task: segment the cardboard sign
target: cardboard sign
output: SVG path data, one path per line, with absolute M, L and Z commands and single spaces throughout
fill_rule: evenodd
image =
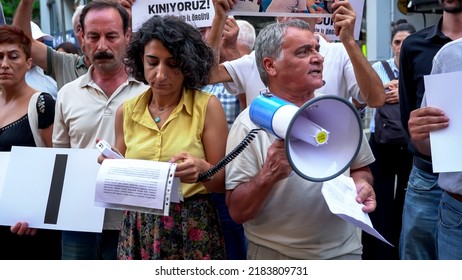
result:
M 185 19 L 185 21 L 198 28 L 203 27 L 211 26 L 214 15 L 215 15 L 212 0 L 136 0 L 132 7 L 132 25 L 133 31 L 136 31 L 146 20 L 155 15 L 172 15 L 181 17 Z

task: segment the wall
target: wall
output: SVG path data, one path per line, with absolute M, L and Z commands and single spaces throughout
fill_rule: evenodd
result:
M 392 55 L 390 47 L 391 43 L 391 34 L 390 27 L 392 22 L 402 18 L 407 19 L 407 21 L 415 26 L 417 30 L 436 24 L 441 17 L 441 14 L 432 14 L 428 13 L 424 14 L 420 13 L 411 13 L 403 14 L 398 10 L 397 1 L 399 0 L 366 0 L 366 15 L 367 57 L 370 62 L 390 58 Z

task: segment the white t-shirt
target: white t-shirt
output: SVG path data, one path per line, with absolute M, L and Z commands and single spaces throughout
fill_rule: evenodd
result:
M 320 54 L 324 57 L 323 70 L 323 78 L 326 84 L 315 92 L 319 93 L 340 96 L 349 99 L 352 97 L 356 98 L 358 101 L 363 102 L 359 95 L 359 88 L 357 84 L 352 64 L 342 43 L 330 43 L 318 35 L 314 35 L 318 38 L 320 46 Z M 260 77 L 256 63 L 255 56 L 255 51 L 238 59 L 224 62 L 223 64 L 232 78 L 237 89 L 233 89 L 225 83 L 226 88 L 231 94 L 236 94 L 245 92 L 246 96 L 247 104 L 250 105 L 254 98 L 259 95 L 262 90 L 264 91 L 266 88 Z
M 49 93 L 55 99 L 56 99 L 58 90 L 56 81 L 54 79 L 47 75 L 45 75 L 43 69 L 38 66 L 34 66 L 28 71 L 27 71 L 25 76 L 26 82 L 29 86 L 37 90 L 38 91 Z
M 250 241 L 277 251 L 292 258 L 305 259 L 327 259 L 338 258 L 344 255 L 361 255 L 362 251 L 361 241 L 357 229 L 351 224 L 331 213 L 321 193 L 322 183 L 308 181 L 295 174 L 285 179 L 277 182 L 273 190 L 269 195 L 261 211 L 255 218 L 244 223 L 245 233 Z M 275 141 L 275 136 L 260 130 L 255 138 L 244 151 L 226 166 L 226 190 L 234 189 L 243 183 L 250 181 L 261 169 L 266 159 L 268 147 Z M 227 153 L 234 149 L 250 130 L 258 127 L 251 120 L 249 116 L 249 107 L 238 116 L 231 128 L 227 143 Z M 373 162 L 374 158 L 366 139 L 363 135 L 360 151 L 349 168 L 355 169 L 368 165 Z M 344 174 L 349 176 L 349 169 Z M 317 159 L 306 159 L 315 161 Z

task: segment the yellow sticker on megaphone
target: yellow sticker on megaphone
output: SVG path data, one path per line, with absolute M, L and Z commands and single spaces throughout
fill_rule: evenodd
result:
M 321 131 L 317 133 L 316 138 L 316 142 L 319 144 L 325 144 L 328 138 L 327 132 L 325 131 Z

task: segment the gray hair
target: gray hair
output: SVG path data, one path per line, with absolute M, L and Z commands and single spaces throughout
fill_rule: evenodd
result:
M 255 29 L 248 21 L 242 20 L 236 20 L 237 23 L 239 27 L 239 31 L 237 39 L 238 43 L 239 42 L 245 46 L 251 51 L 253 48 L 255 43 L 256 37 L 256 33 Z
M 257 66 L 261 79 L 267 87 L 269 80 L 263 64 L 263 58 L 270 57 L 279 60 L 282 54 L 282 46 L 284 42 L 284 37 L 287 29 L 291 27 L 309 31 L 311 32 L 309 24 L 302 20 L 298 19 L 294 19 L 289 21 L 277 23 L 273 23 L 266 26 L 262 29 L 256 39 L 255 46 L 255 57 Z
M 78 5 L 75 10 L 71 20 L 74 32 L 76 33 L 77 31 L 76 29 L 78 24 L 81 24 L 79 23 L 80 19 L 80 15 L 84 6 L 85 5 Z

